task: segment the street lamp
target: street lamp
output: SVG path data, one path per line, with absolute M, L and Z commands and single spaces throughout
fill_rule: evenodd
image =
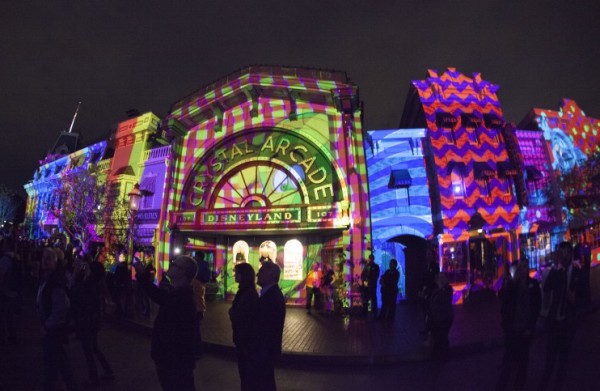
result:
M 129 232 L 128 255 L 128 261 L 132 266 L 133 256 L 133 232 L 135 216 L 140 207 L 140 203 L 142 195 L 140 189 L 139 183 L 136 183 L 133 188 L 131 192 L 128 194 L 129 200 L 130 219 L 129 220 Z

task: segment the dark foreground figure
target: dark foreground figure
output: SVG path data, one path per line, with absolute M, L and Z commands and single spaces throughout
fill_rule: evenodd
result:
M 135 264 L 138 282 L 152 300 L 160 306 L 154 325 L 152 333 L 151 356 L 155 364 L 158 378 L 163 390 L 170 391 L 184 391 L 195 390 L 193 372 L 195 364 L 194 348 L 196 307 L 194 301 L 191 283 L 197 273 L 197 265 L 195 260 L 187 256 L 180 256 L 171 261 L 167 274 L 173 287 L 169 290 L 163 290 L 156 287 L 144 272 L 143 266 L 139 263 Z

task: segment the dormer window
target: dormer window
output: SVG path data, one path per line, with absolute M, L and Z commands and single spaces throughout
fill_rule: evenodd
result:
M 477 117 L 474 113 L 466 113 L 461 115 L 461 121 L 462 125 L 467 131 L 470 139 L 472 143 L 480 144 L 479 129 L 483 122 L 481 118 Z
M 500 132 L 504 124 L 503 119 L 494 114 L 489 113 L 484 115 L 484 120 L 486 128 L 489 129 L 492 135 L 492 139 L 496 142 L 500 142 Z
M 451 113 L 447 113 L 441 112 L 443 113 L 436 113 L 436 124 L 438 128 L 444 131 L 444 133 L 447 133 L 447 139 L 449 143 L 455 144 L 456 142 L 455 128 L 457 124 L 458 120 Z
M 491 196 L 490 187 L 490 182 L 491 178 L 495 177 L 496 173 L 487 163 L 483 162 L 474 162 L 473 167 L 475 180 L 479 183 L 481 191 L 482 196 Z

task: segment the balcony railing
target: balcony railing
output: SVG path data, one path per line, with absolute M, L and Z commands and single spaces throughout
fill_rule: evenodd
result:
M 170 146 L 163 146 L 165 147 L 156 148 L 151 150 L 145 151 L 144 155 L 144 159 L 143 162 L 146 162 L 154 160 L 163 159 L 168 156 L 170 150 Z

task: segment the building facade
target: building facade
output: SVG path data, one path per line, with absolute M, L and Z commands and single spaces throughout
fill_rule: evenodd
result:
M 69 236 L 97 242 L 102 241 L 102 232 L 103 228 L 102 211 L 96 208 L 103 196 L 101 189 L 106 179 L 106 168 L 107 141 L 102 141 L 79 149 L 78 134 L 62 132 L 55 146 L 40 163 L 40 167 L 36 170 L 32 180 L 24 186 L 28 196 L 24 226 L 30 238 L 50 238 L 69 241 L 63 233 L 67 232 Z M 70 213 L 61 213 L 65 206 L 70 209 Z M 76 191 L 81 187 L 85 187 L 85 191 Z
M 159 258 L 163 264 L 175 254 L 186 252 L 201 256 L 210 262 L 225 295 L 232 295 L 236 289 L 233 279 L 233 266 L 239 262 L 248 262 L 257 269 L 261 260 L 267 257 L 282 267 L 282 289 L 291 301 L 302 300 L 305 276 L 314 263 L 336 270 L 351 285 L 353 273 L 359 273 L 370 245 L 369 204 L 361 122 L 361 107 L 356 86 L 349 82 L 344 73 L 295 68 L 271 67 L 249 67 L 228 76 L 175 103 L 163 122 L 164 137 L 171 140 L 173 155 L 167 182 L 171 184 L 168 196 L 163 200 Z
M 431 206 L 432 235 L 429 239 L 437 245 L 440 269 L 447 273 L 455 287 L 469 287 L 479 284 L 492 287 L 498 279 L 498 270 L 503 264 L 516 258 L 518 246 L 517 230 L 520 210 L 512 178 L 513 170 L 502 132 L 504 121 L 501 106 L 496 94 L 497 86 L 485 80 L 477 73 L 469 78 L 452 68 L 442 73 L 429 69 L 427 79 L 412 81 L 400 125 L 401 128 L 426 128 L 426 136 L 423 140 L 423 156 Z
M 82 148 L 76 135 L 64 132 L 25 188 L 28 194 L 26 227 L 31 238 L 48 237 L 60 231 L 82 241 L 82 232 L 112 254 L 131 243 L 134 250 L 154 254 L 159 276 L 168 269 L 169 260 L 181 253 L 203 258 L 210 263 L 214 282 L 223 298 L 236 292 L 232 267 L 245 261 L 257 268 L 266 257 L 282 266 L 282 288 L 290 302 L 303 302 L 305 276 L 314 264 L 333 269 L 344 284 L 338 295 L 345 306 L 360 305 L 358 283 L 365 258 L 372 252 L 384 272 L 392 258 L 398 259 L 401 271 L 400 290 L 403 298 L 416 298 L 427 262 L 436 261 L 455 287 L 457 303 L 475 286 L 497 287 L 503 264 L 526 256 L 533 270 L 548 264 L 554 245 L 565 238 L 584 235 L 600 257 L 600 215 L 595 208 L 572 205 L 561 188 L 559 176 L 584 163 L 588 155 L 598 152 L 599 123 L 582 112 L 573 100 L 565 100 L 559 111 L 533 109 L 517 127 L 505 122 L 495 86 L 476 73 L 469 78 L 452 68 L 442 73 L 430 69 L 425 80 L 412 80 L 398 129 L 364 131 L 358 89 L 343 72 L 300 68 L 252 66 L 226 76 L 175 102 L 163 119 L 150 112 L 121 121 L 107 140 Z M 77 178 L 89 178 L 103 194 L 86 197 L 94 213 L 75 230 L 67 218 L 75 201 L 69 198 L 74 189 L 91 187 Z M 127 209 L 127 197 L 137 183 L 142 195 L 140 210 L 133 214 Z
M 585 167 L 588 160 L 594 155 L 600 153 L 600 120 L 587 116 L 574 100 L 564 98 L 558 110 L 535 108 L 530 111 L 519 124 L 519 128 L 540 134 L 543 140 L 542 144 L 546 152 L 547 157 L 546 170 L 542 172 L 544 178 L 548 177 L 554 187 L 553 191 L 545 192 L 553 195 L 551 202 L 558 214 L 550 230 L 550 242 L 554 245 L 559 240 L 566 238 L 575 242 L 583 241 L 593 247 L 595 262 L 600 262 L 600 214 L 598 202 L 600 182 L 597 169 L 586 173 L 586 177 L 571 176 L 571 181 L 581 179 L 580 183 L 567 183 L 560 187 L 560 180 L 571 173 Z M 594 170 L 593 166 L 587 168 Z

